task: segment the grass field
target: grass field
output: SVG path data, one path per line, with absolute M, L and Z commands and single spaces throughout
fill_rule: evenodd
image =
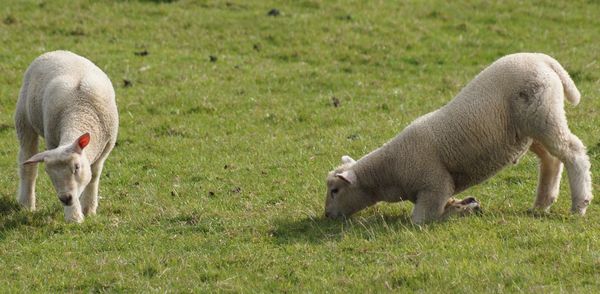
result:
M 379 292 L 384 291 L 438 293 L 469 292 L 599 292 L 600 288 L 600 202 L 592 203 L 585 218 L 571 216 L 568 184 L 563 180 L 560 197 L 549 215 L 532 215 L 526 212 L 533 202 L 537 175 L 537 160 L 530 155 L 483 184 L 465 191 L 481 200 L 486 213 L 479 217 L 455 219 L 419 229 L 410 224 L 411 203 L 379 204 L 345 221 L 324 220 L 325 177 L 345 153 L 357 158 L 385 143 L 414 119 L 445 104 L 484 67 L 505 54 L 522 51 L 544 52 L 555 57 L 571 74 L 583 95 L 579 107 L 566 106 L 571 129 L 588 145 L 595 183 L 600 179 L 600 61 L 600 1 L 593 1 L 364 1 L 85 1 L 3 0 L 0 15 L 0 292 Z M 118 144 L 107 161 L 101 182 L 99 214 L 80 225 L 64 223 L 62 208 L 42 168 L 38 180 L 38 212 L 21 212 L 14 199 L 18 183 L 16 156 L 18 149 L 12 118 L 23 73 L 30 62 L 43 52 L 65 48 L 89 58 L 107 73 L 115 86 L 121 122 Z M 280 15 L 267 15 L 275 7 Z

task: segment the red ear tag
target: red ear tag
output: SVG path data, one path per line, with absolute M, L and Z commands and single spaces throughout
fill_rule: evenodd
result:
M 78 141 L 78 144 L 81 149 L 85 148 L 89 143 L 90 141 L 90 134 L 88 133 L 86 133 L 80 137 Z

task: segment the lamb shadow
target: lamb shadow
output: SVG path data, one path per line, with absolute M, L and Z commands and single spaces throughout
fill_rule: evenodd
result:
M 0 240 L 2 240 L 6 237 L 4 233 L 15 229 L 21 225 L 27 222 L 26 217 L 24 213 L 19 213 L 20 208 L 18 203 L 13 199 L 3 195 L 0 199 Z
M 0 216 L 4 216 L 9 214 L 20 209 L 19 205 L 18 204 L 15 200 L 5 196 L 1 196 L 3 197 L 0 197 Z
M 17 202 L 17 201 L 3 195 L 0 199 L 0 240 L 4 239 L 7 232 L 17 229 L 22 226 L 39 227 L 47 226 L 61 211 L 52 209 L 46 209 L 34 212 L 30 212 L 22 210 Z
M 387 234 L 391 230 L 419 230 L 412 223 L 409 216 L 405 215 L 390 215 L 374 214 L 369 216 L 359 217 L 354 217 L 347 219 L 333 220 L 323 217 L 314 218 L 308 217 L 298 220 L 279 219 L 275 221 L 275 228 L 269 232 L 277 244 L 306 243 L 311 243 L 316 244 L 331 241 L 339 241 L 346 234 L 361 235 L 368 239 L 375 237 L 380 234 Z
M 538 219 L 542 219 L 552 221 L 558 221 L 563 222 L 567 220 L 578 216 L 573 214 L 568 211 L 553 211 L 547 212 L 537 211 L 530 209 L 524 209 L 520 210 L 511 212 L 513 213 L 507 212 L 504 214 L 508 215 L 512 215 L 516 217 L 527 218 Z

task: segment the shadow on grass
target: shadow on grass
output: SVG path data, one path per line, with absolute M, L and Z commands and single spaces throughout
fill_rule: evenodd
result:
M 47 226 L 49 222 L 52 222 L 57 212 L 52 210 L 45 210 L 33 212 L 22 210 L 16 201 L 11 198 L 4 196 L 0 197 L 0 240 L 4 239 L 5 233 L 17 229 L 22 226 L 42 227 Z
M 9 214 L 15 211 L 18 211 L 20 208 L 16 200 L 10 198 L 5 196 L 1 197 L 0 198 L 0 216 L 4 216 Z
M 564 221 L 575 218 L 580 217 L 571 213 L 568 208 L 562 207 L 553 206 L 549 212 L 542 211 L 529 208 L 525 207 L 512 207 L 504 205 L 498 205 L 493 207 L 493 209 L 488 210 L 484 210 L 482 215 L 488 219 L 495 219 L 514 218 L 514 217 L 526 219 L 543 219 L 557 221 Z
M 448 224 L 449 220 L 438 223 L 433 223 L 420 227 L 413 224 L 410 218 L 410 214 L 401 213 L 397 215 L 392 215 L 377 213 L 353 217 L 343 220 L 333 220 L 322 217 L 305 217 L 297 220 L 285 219 L 275 219 L 275 227 L 270 233 L 277 244 L 303 243 L 321 243 L 331 241 L 336 242 L 342 239 L 346 235 L 366 239 L 376 239 L 381 236 L 404 231 L 412 231 L 419 232 L 423 230 L 433 232 L 440 229 L 445 230 L 449 226 L 460 225 L 460 222 L 465 222 L 470 218 L 478 218 L 484 222 L 496 223 L 499 221 L 503 222 L 506 216 L 508 222 L 513 218 L 528 219 L 540 219 L 563 222 L 573 217 L 569 214 L 534 212 L 527 210 L 516 211 L 511 210 L 492 213 L 485 211 L 481 214 L 455 218 L 452 219 L 453 224 Z
M 406 230 L 419 230 L 412 223 L 409 216 L 405 215 L 391 215 L 374 214 L 364 217 L 354 217 L 343 220 L 333 220 L 323 217 L 314 218 L 308 217 L 298 220 L 281 219 L 275 221 L 275 227 L 270 233 L 278 244 L 301 243 L 320 243 L 330 241 L 338 241 L 348 234 L 356 236 L 360 236 L 366 239 L 376 238 L 379 234 L 387 234 L 391 231 Z

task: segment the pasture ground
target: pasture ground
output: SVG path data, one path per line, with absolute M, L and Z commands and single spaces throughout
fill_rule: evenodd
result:
M 466 292 L 591 292 L 600 286 L 600 200 L 594 201 L 584 218 L 571 216 L 568 184 L 563 180 L 560 197 L 549 214 L 533 215 L 526 212 L 533 202 L 537 176 L 537 161 L 531 154 L 482 185 L 462 193 L 480 198 L 485 211 L 483 216 L 457 219 L 419 229 L 409 223 L 411 203 L 380 204 L 342 222 L 323 219 L 326 173 L 336 166 L 344 153 L 358 158 L 386 142 L 417 117 L 442 106 L 482 69 L 504 54 L 522 51 L 544 52 L 555 57 L 570 72 L 583 95 L 579 107 L 566 106 L 571 128 L 589 148 L 595 184 L 600 173 L 600 61 L 600 2 L 596 1 L 364 1 L 136 1 L 4 0 L 0 13 L 0 292 L 378 292 L 383 291 L 439 293 Z M 68 49 L 91 59 L 111 77 L 116 90 L 121 121 L 118 145 L 108 159 L 101 182 L 99 214 L 80 225 L 64 223 L 62 208 L 42 167 L 38 181 L 38 212 L 19 211 L 14 198 L 18 183 L 16 160 L 17 145 L 13 122 L 14 109 L 24 70 L 37 55 L 55 49 Z

